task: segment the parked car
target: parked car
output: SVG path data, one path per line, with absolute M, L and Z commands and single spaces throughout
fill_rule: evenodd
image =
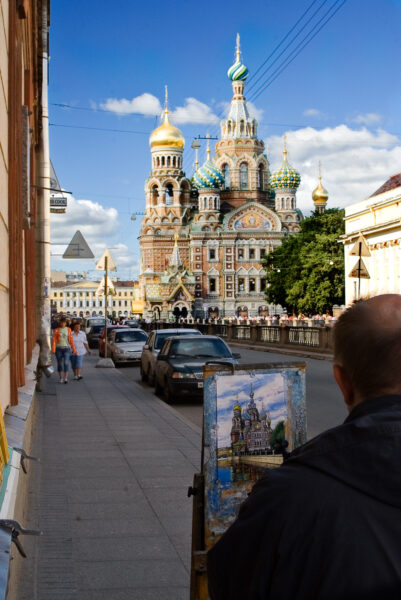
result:
M 139 320 L 135 319 L 126 319 L 125 322 L 126 325 L 132 328 L 140 328 L 140 324 Z
M 101 316 L 91 316 L 89 317 L 85 317 L 83 321 L 83 326 L 85 333 L 89 333 L 90 329 L 92 326 L 101 325 L 104 327 L 105 323 L 105 318 Z
M 105 354 L 105 349 L 104 330 L 104 326 L 101 332 L 100 332 L 98 345 L 99 349 L 99 356 L 104 358 Z M 111 332 L 116 329 L 129 329 L 127 326 L 123 325 L 108 325 L 107 328 L 107 336 L 108 340 Z
M 163 392 L 168 403 L 174 398 L 179 398 L 185 395 L 195 397 L 203 395 L 203 365 L 209 361 L 222 361 L 237 365 L 240 354 L 233 354 L 228 346 L 220 337 L 210 335 L 204 336 L 172 337 L 166 341 L 157 357 L 155 372 L 155 390 L 157 394 Z
M 98 348 L 99 344 L 99 338 L 101 334 L 104 330 L 104 324 L 99 324 L 101 325 L 92 325 L 89 329 L 87 336 L 88 344 L 90 348 Z
M 126 329 L 115 329 L 110 332 L 110 335 L 107 341 L 107 355 L 112 358 L 116 366 L 124 362 L 139 362 L 141 358 L 142 350 L 146 342 L 148 336 L 143 330 L 139 329 L 128 328 Z
M 143 349 L 141 359 L 140 369 L 142 381 L 146 381 L 147 380 L 150 385 L 154 385 L 154 373 L 157 356 L 167 338 L 171 337 L 171 336 L 202 335 L 200 331 L 196 329 L 177 329 L 163 329 L 155 330 L 150 333 L 147 341 Z

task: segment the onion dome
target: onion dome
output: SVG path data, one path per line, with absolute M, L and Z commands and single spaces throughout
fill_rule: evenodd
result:
M 271 186 L 276 189 L 296 189 L 300 186 L 301 178 L 299 172 L 295 170 L 292 166 L 290 166 L 287 160 L 287 150 L 285 149 L 283 153 L 284 158 L 282 164 L 280 168 L 272 172 L 270 180 Z
M 244 81 L 247 79 L 249 72 L 247 67 L 241 62 L 240 41 L 239 34 L 237 34 L 236 57 L 234 64 L 229 68 L 227 73 L 228 77 L 231 81 Z
M 323 186 L 321 180 L 321 176 L 319 176 L 319 183 L 318 185 L 312 193 L 312 198 L 314 203 L 317 204 L 326 204 L 329 196 L 328 192 Z
M 236 411 L 240 411 L 240 413 L 242 409 L 240 405 L 237 403 L 234 407 L 234 412 Z
M 150 136 L 149 141 L 151 149 L 170 147 L 183 149 L 185 144 L 185 140 L 181 131 L 170 123 L 169 118 L 167 90 L 167 85 L 166 88 L 166 97 L 164 115 L 164 123 L 154 130 Z
M 207 159 L 205 163 L 196 171 L 193 177 L 193 181 L 195 185 L 198 189 L 204 188 L 215 189 L 220 188 L 224 182 L 224 178 L 223 174 L 213 163 L 210 158 L 210 150 L 208 147 L 207 152 Z

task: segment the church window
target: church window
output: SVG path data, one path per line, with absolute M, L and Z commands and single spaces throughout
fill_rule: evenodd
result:
M 281 208 L 284 209 L 285 207 L 285 200 L 283 197 L 281 200 Z
M 202 231 L 205 232 L 209 232 L 210 230 L 210 228 L 206 226 L 202 228 Z
M 227 124 L 227 132 L 229 136 L 231 133 L 231 121 L 229 120 Z
M 294 197 L 291 201 L 291 208 L 294 209 L 295 209 L 295 201 Z
M 260 248 L 260 259 L 263 259 L 265 257 L 266 253 L 266 249 L 262 248 L 261 250 Z
M 262 164 L 260 164 L 258 170 L 258 188 L 259 190 L 263 190 L 264 186 L 264 169 Z
M 161 160 L 162 167 L 163 166 L 165 166 L 165 157 L 163 156 Z
M 256 249 L 253 248 L 249 249 L 249 258 L 250 260 L 254 260 L 255 258 L 255 250 Z
M 244 122 L 242 119 L 240 122 L 240 134 L 243 134 L 244 132 Z
M 230 185 L 230 171 L 229 166 L 228 164 L 224 164 L 223 167 L 224 183 L 225 189 L 229 189 Z
M 256 290 L 256 279 L 254 278 L 250 278 L 249 281 L 249 291 L 251 292 L 255 292 Z
M 181 167 L 181 159 L 182 158 L 178 157 L 178 167 Z
M 209 290 L 211 293 L 216 292 L 216 279 L 214 278 L 210 278 L 209 281 Z
M 157 157 L 156 162 L 158 168 L 160 165 L 160 157 Z
M 240 292 L 244 292 L 245 290 L 245 279 L 243 278 L 239 278 L 238 281 L 238 291 Z
M 173 202 L 173 187 L 171 183 L 168 183 L 166 187 L 166 205 L 171 205 Z
M 286 201 L 286 208 L 289 209 L 291 208 L 290 199 L 291 198 L 287 198 Z
M 238 259 L 244 259 L 244 250 L 243 248 L 239 248 L 238 251 Z
M 240 188 L 243 189 L 248 189 L 248 167 L 247 163 L 242 163 L 240 166 Z
M 216 258 L 216 253 L 215 249 L 209 249 L 209 260 L 215 260 Z
M 170 164 L 170 159 L 171 161 L 170 156 L 168 156 L 167 159 L 167 165 L 169 168 Z
M 176 158 L 175 155 L 172 159 L 172 164 L 174 168 L 176 165 Z
M 261 277 L 260 280 L 260 290 L 261 292 L 265 291 L 266 287 L 266 279 L 263 277 Z

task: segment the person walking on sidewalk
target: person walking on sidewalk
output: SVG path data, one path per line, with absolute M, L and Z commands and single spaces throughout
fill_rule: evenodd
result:
M 67 384 L 68 382 L 69 361 L 70 353 L 77 354 L 71 330 L 67 325 L 66 317 L 61 317 L 59 321 L 59 326 L 54 330 L 52 342 L 52 352 L 56 354 L 58 373 L 60 378 L 59 383 Z
M 72 338 L 77 352 L 76 354 L 70 356 L 71 364 L 74 374 L 74 380 L 81 380 L 82 378 L 81 372 L 82 368 L 83 358 L 86 353 L 91 354 L 85 332 L 80 330 L 80 322 L 75 322 L 73 326 Z

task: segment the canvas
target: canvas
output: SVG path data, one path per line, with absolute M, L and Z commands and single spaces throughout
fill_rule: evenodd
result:
M 255 482 L 266 474 L 267 469 L 279 467 L 285 454 L 306 441 L 305 374 L 305 363 L 286 363 L 265 365 L 243 365 L 231 368 L 213 365 L 205 367 L 203 472 L 205 479 L 205 545 L 207 550 L 212 546 L 237 516 L 240 506 L 251 490 Z

